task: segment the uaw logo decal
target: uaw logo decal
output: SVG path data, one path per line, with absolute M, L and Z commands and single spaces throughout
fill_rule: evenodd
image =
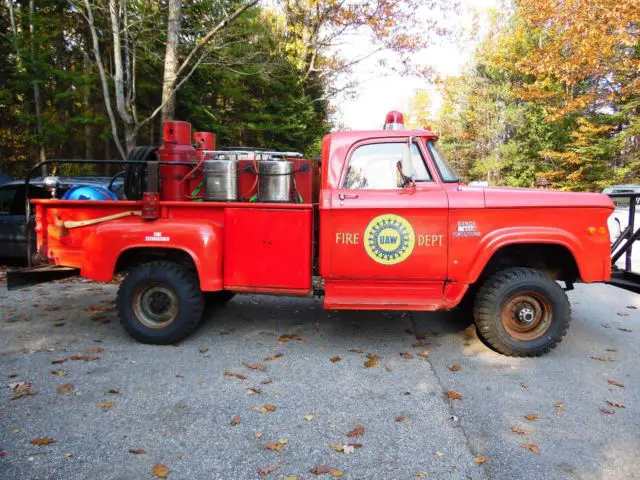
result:
M 393 265 L 401 263 L 409 257 L 413 251 L 415 244 L 415 233 L 410 223 L 402 217 L 392 214 L 384 214 L 374 218 L 368 225 L 364 234 L 364 243 L 367 254 L 375 261 L 384 265 Z

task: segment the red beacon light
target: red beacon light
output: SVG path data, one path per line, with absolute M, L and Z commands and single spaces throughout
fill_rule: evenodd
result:
M 386 117 L 385 123 L 383 129 L 386 130 L 404 130 L 404 119 L 402 113 L 394 110 L 389 112 Z

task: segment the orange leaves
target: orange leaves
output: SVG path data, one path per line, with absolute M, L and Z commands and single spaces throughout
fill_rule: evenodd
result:
M 512 427 L 511 430 L 514 433 L 521 435 L 527 435 L 527 432 L 524 430 L 518 427 Z
M 157 478 L 165 479 L 167 478 L 169 473 L 168 469 L 165 465 L 161 464 L 156 464 L 153 469 L 152 472 L 153 476 Z
M 377 366 L 378 362 L 383 358 L 375 354 L 369 353 L 367 353 L 366 356 L 368 360 L 364 362 L 364 366 L 367 368 L 371 368 Z
M 608 404 L 617 408 L 626 408 L 624 404 L 625 403 L 620 402 L 616 402 L 608 400 L 607 401 Z
M 35 390 L 32 390 L 32 384 L 28 382 L 20 382 L 13 384 L 8 385 L 13 391 L 12 401 L 24 397 L 37 395 L 35 394 L 39 393 Z
M 266 366 L 265 368 L 264 364 L 258 363 L 243 363 L 243 365 L 247 368 L 251 370 L 255 370 L 262 371 L 262 372 L 266 371 Z
M 110 402 L 106 401 L 104 402 L 98 402 L 96 405 L 104 410 L 108 410 L 112 408 L 114 406 L 114 402 Z
M 487 461 L 487 457 L 484 455 L 479 455 L 475 457 L 474 460 L 477 464 L 483 464 Z
M 75 386 L 74 384 L 67 383 L 69 384 L 63 384 L 58 387 L 57 386 L 56 392 L 61 394 L 70 392 L 72 390 L 76 387 Z
M 322 475 L 330 473 L 333 478 L 342 478 L 344 473 L 339 470 L 326 465 L 322 465 L 320 466 L 316 466 L 311 469 L 311 473 L 315 475 Z
M 274 472 L 279 468 L 277 465 L 273 464 L 269 465 L 258 468 L 257 471 L 260 477 L 265 477 Z
M 359 425 L 358 424 L 355 428 L 347 433 L 347 437 L 359 437 L 363 435 L 365 430 L 363 426 Z
M 280 358 L 285 354 L 281 353 L 276 353 L 276 354 L 264 358 L 264 361 L 270 361 L 268 362 L 274 361 L 279 358 Z
M 132 449 L 128 450 L 128 452 L 134 455 L 141 455 L 146 453 L 146 451 L 142 449 Z
M 36 437 L 31 440 L 31 444 L 35 446 L 45 446 L 50 445 L 56 442 L 54 439 L 47 437 Z
M 336 356 L 331 357 L 331 359 L 330 359 L 332 363 L 336 363 L 340 361 L 341 361 L 341 357 L 336 355 Z
M 524 418 L 529 421 L 537 421 L 539 420 L 539 416 L 536 414 L 526 414 Z
M 457 372 L 462 370 L 463 368 L 463 367 L 457 364 L 454 364 L 448 367 L 451 372 Z
M 255 407 L 254 409 L 264 414 L 276 411 L 276 405 L 272 404 L 265 404 L 261 407 Z
M 451 400 L 462 400 L 462 395 L 460 392 L 451 390 L 446 392 L 446 397 Z
M 610 384 L 618 387 L 623 388 L 625 387 L 623 383 L 617 380 L 613 379 L 609 379 L 608 382 Z
M 400 355 L 402 358 L 407 359 L 413 359 L 414 357 L 414 355 L 412 353 L 408 352 L 401 352 Z
M 94 361 L 100 359 L 100 357 L 99 356 L 81 355 L 74 355 L 70 357 L 70 359 L 76 361 Z
M 521 447 L 527 449 L 537 455 L 541 455 L 541 451 L 538 445 L 536 444 L 526 442 L 521 445 Z
M 234 377 L 241 380 L 246 380 L 247 377 L 245 375 L 238 373 L 237 373 L 227 370 L 224 371 L 224 376 Z
M 280 452 L 283 451 L 288 442 L 286 439 L 281 439 L 277 442 L 271 442 L 264 445 L 264 449 L 274 451 Z
M 234 416 L 231 421 L 230 424 L 233 426 L 235 426 L 241 423 L 241 417 L 239 416 Z

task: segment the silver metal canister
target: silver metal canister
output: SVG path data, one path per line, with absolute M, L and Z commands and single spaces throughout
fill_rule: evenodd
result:
M 205 178 L 205 192 L 204 197 L 205 201 L 234 201 L 238 200 L 238 163 L 233 160 L 210 160 L 204 162 L 202 168 Z
M 294 167 L 294 162 L 283 160 L 267 160 L 258 162 L 259 183 L 258 184 L 258 202 L 291 202 L 292 194 L 292 178 Z

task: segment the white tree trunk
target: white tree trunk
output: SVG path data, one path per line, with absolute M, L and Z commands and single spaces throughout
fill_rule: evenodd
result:
M 163 107 L 162 112 L 162 121 L 171 120 L 175 118 L 175 90 L 177 75 L 179 48 L 179 37 L 181 18 L 181 0 L 168 0 L 168 16 L 167 39 L 165 55 L 162 100 Z

